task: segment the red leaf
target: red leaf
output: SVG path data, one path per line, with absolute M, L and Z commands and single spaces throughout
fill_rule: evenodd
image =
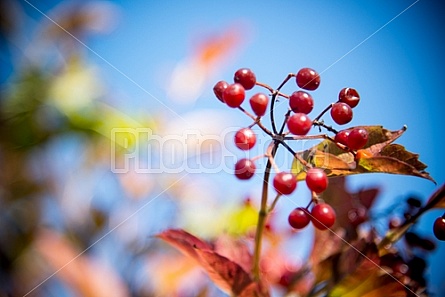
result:
M 211 245 L 205 242 L 185 231 L 180 229 L 169 229 L 155 236 L 165 241 L 176 248 L 185 255 L 189 256 L 193 258 L 199 262 L 200 258 L 196 252 L 196 248 L 203 250 L 211 250 L 213 249 Z
M 200 263 L 216 286 L 228 293 L 232 293 L 238 296 L 246 287 L 252 283 L 250 276 L 241 266 L 225 257 L 218 254 L 213 251 L 196 249 L 196 253 L 200 256 Z

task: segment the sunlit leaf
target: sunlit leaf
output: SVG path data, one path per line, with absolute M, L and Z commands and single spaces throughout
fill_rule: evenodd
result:
M 216 252 L 211 245 L 186 232 L 185 230 L 170 229 L 156 235 L 176 248 L 184 254 L 195 259 L 208 275 L 215 285 L 224 291 L 238 296 L 243 290 L 253 282 L 248 272 L 241 267 L 242 266 L 226 257 L 221 255 Z
M 197 253 L 197 249 L 204 250 L 212 250 L 213 248 L 211 245 L 203 241 L 187 232 L 183 230 L 177 229 L 168 229 L 159 234 L 155 236 L 165 241 L 177 249 L 184 254 L 188 256 L 193 258 L 199 262 L 200 262 L 200 258 Z
M 406 131 L 406 127 L 395 131 L 390 131 L 380 126 L 359 126 L 367 131 L 369 135 L 368 142 L 362 150 L 362 155 L 367 157 L 355 156 L 353 153 L 343 149 L 334 142 L 328 139 L 305 151 L 298 153 L 300 159 L 304 160 L 313 166 L 323 168 L 329 177 L 368 173 L 386 173 L 417 176 L 434 181 L 424 170 L 427 166 L 418 160 L 418 155 L 407 151 L 402 145 L 391 144 Z M 293 173 L 297 175 L 297 180 L 303 180 L 305 177 L 305 168 L 296 157 L 293 162 L 292 169 Z
M 328 295 L 330 297 L 358 297 L 356 296 L 377 297 L 385 296 L 392 297 L 406 297 L 406 289 L 399 281 L 388 274 L 377 265 L 377 263 L 366 260 L 361 263 L 361 264 L 354 272 L 350 274 L 337 284 Z

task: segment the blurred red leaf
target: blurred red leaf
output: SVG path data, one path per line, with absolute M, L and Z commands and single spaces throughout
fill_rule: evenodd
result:
M 196 252 L 196 248 L 203 250 L 212 250 L 213 248 L 211 245 L 205 242 L 185 231 L 180 229 L 169 229 L 155 236 L 163 240 L 173 246 L 185 255 L 191 257 L 199 262 L 200 262 L 200 258 Z
M 156 235 L 176 248 L 184 254 L 197 260 L 199 265 L 204 269 L 214 284 L 224 291 L 233 294 L 237 296 L 243 292 L 243 296 L 268 296 L 263 289 L 259 290 L 260 287 L 255 287 L 254 283 L 250 275 L 241 265 L 218 253 L 214 249 L 211 245 L 203 241 L 183 230 L 171 229 Z M 244 255 L 240 259 L 245 261 L 246 251 L 240 245 L 239 250 L 244 251 Z M 260 295 L 245 295 L 252 290 Z M 248 287 L 250 291 L 245 291 Z

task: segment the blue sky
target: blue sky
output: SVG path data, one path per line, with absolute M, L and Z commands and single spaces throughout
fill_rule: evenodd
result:
M 140 84 L 151 93 L 180 114 L 201 108 L 216 108 L 226 111 L 226 107 L 214 100 L 211 88 L 214 82 L 209 82 L 207 89 L 194 105 L 176 106 L 165 97 L 165 92 L 159 84 L 159 68 L 187 57 L 193 49 L 194 36 L 201 34 L 205 36 L 220 31 L 234 23 L 245 24 L 248 28 L 243 46 L 226 65 L 222 65 L 215 80 L 223 79 L 230 80 L 235 70 L 241 67 L 248 67 L 254 70 L 259 80 L 277 86 L 287 74 L 307 66 L 322 72 L 321 88 L 314 92 L 316 111 L 335 99 L 341 87 L 350 86 L 355 88 L 361 93 L 362 101 L 356 109 L 353 124 L 379 124 L 395 130 L 407 124 L 409 130 L 397 141 L 412 151 L 420 154 L 420 159 L 429 165 L 428 170 L 440 186 L 445 180 L 443 154 L 443 108 L 441 87 L 443 83 L 445 26 L 441 13 L 444 8 L 440 1 L 228 1 L 218 3 L 207 1 L 165 1 L 161 3 L 143 1 L 117 2 L 122 9 L 120 27 L 108 38 L 102 38 L 92 43 L 92 47 L 115 66 Z M 425 199 L 437 188 L 428 181 L 416 178 L 375 174 L 350 178 L 351 188 L 359 188 L 370 183 L 381 186 L 383 190 L 378 206 L 384 208 L 395 198 L 414 193 Z M 134 100 L 134 106 L 159 106 L 155 101 L 118 73 L 109 68 L 106 75 L 115 88 L 122 89 Z M 440 270 L 444 263 L 445 244 L 440 243 L 431 262 L 432 271 Z M 443 212 L 435 211 L 422 219 L 418 227 L 431 235 L 432 221 Z M 246 187 L 256 187 L 258 180 L 248 184 L 233 185 L 233 193 L 241 195 L 247 192 Z M 247 125 L 244 117 L 233 112 L 235 120 L 231 125 Z M 441 273 L 433 273 L 433 279 L 436 284 L 442 278 Z
M 214 82 L 221 79 L 230 80 L 235 70 L 246 66 L 255 71 L 258 79 L 276 87 L 289 72 L 296 72 L 303 67 L 311 67 L 321 73 L 321 87 L 313 93 L 316 112 L 335 100 L 339 90 L 347 86 L 356 88 L 363 99 L 355 110 L 354 125 L 380 124 L 394 131 L 407 124 L 408 130 L 397 142 L 420 155 L 421 160 L 429 166 L 427 170 L 440 186 L 445 182 L 443 147 L 443 102 L 441 89 L 445 64 L 445 35 L 443 15 L 444 7 L 441 1 L 370 1 L 219 1 L 136 1 L 112 1 L 119 9 L 118 25 L 111 34 L 92 38 L 87 44 L 101 57 L 90 53 L 88 58 L 99 66 L 106 83 L 115 93 L 113 104 L 131 112 L 164 113 L 172 117 L 205 108 L 227 112 L 227 108 L 215 99 L 211 90 Z M 236 53 L 218 68 L 211 80 L 206 83 L 203 93 L 195 103 L 180 105 L 167 98 L 165 87 L 166 73 L 178 62 L 190 56 L 200 38 L 220 32 L 235 24 L 239 24 L 244 40 Z M 383 192 L 377 205 L 381 208 L 390 205 L 392 199 L 414 193 L 425 199 L 437 188 L 429 181 L 411 177 L 374 174 L 352 177 L 349 181 L 351 188 L 357 189 L 369 184 L 382 186 Z M 259 180 L 236 185 L 230 177 L 221 175 L 222 183 L 231 185 L 230 192 L 232 196 L 241 196 L 249 192 L 246 188 L 259 186 Z M 430 261 L 432 271 L 443 271 L 445 244 L 440 242 Z M 419 228 L 432 236 L 432 222 L 443 211 L 433 211 L 419 222 Z M 243 115 L 233 111 L 228 125 L 243 126 L 249 123 Z M 432 280 L 438 287 L 442 277 L 441 273 L 433 273 Z M 28 6 L 29 12 L 39 18 L 38 13 Z M 40 9 L 46 10 L 52 6 L 47 4 Z M 439 289 L 445 294 L 443 283 Z

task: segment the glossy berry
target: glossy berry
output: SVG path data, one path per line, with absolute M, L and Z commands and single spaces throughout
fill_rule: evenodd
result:
M 223 99 L 225 103 L 229 106 L 233 108 L 239 107 L 241 105 L 245 98 L 245 90 L 244 88 L 241 84 L 235 83 L 227 86 L 223 93 Z
M 438 240 L 445 241 L 445 219 L 444 217 L 440 217 L 435 220 L 433 228 L 434 234 Z
M 289 98 L 289 103 L 290 107 L 294 112 L 299 113 L 309 114 L 312 111 L 314 104 L 312 96 L 306 92 L 302 91 L 296 91 L 291 94 Z
M 235 176 L 240 179 L 243 180 L 247 180 L 251 178 L 254 174 L 256 169 L 256 167 L 253 161 L 249 159 L 240 159 L 235 165 Z
M 299 207 L 297 208 L 296 208 L 290 213 L 288 217 L 288 221 L 290 226 L 296 229 L 302 229 L 308 225 L 310 221 L 310 216 L 305 208 Z
M 351 88 L 344 88 L 340 91 L 339 96 L 339 101 L 347 104 L 352 108 L 353 108 L 358 105 L 359 101 L 360 101 L 360 97 L 358 93 L 355 89 Z
M 311 215 L 311 220 L 313 224 L 316 228 L 320 230 L 324 230 L 333 226 L 335 222 L 336 216 L 334 209 L 329 205 L 324 203 L 319 203 L 312 208 Z
M 332 107 L 330 112 L 332 118 L 337 124 L 341 125 L 349 123 L 352 119 L 353 115 L 352 109 L 348 104 L 341 102 L 336 102 Z
M 276 174 L 273 180 L 273 185 L 277 193 L 286 195 L 290 194 L 296 189 L 297 183 L 295 176 L 293 174 L 286 172 L 281 172 Z
M 350 131 L 348 138 L 348 147 L 353 150 L 358 150 L 364 147 L 366 144 L 368 140 L 368 133 L 365 129 L 361 128 L 354 128 L 354 129 Z
M 244 88 L 245 90 L 249 90 L 253 88 L 255 85 L 256 81 L 256 77 L 255 75 L 250 69 L 246 68 L 242 68 L 238 70 L 237 70 L 234 75 L 234 82 L 237 83 L 241 84 Z
M 309 132 L 310 128 L 311 130 L 312 122 L 306 114 L 302 113 L 296 113 L 289 117 L 287 124 L 289 130 L 292 134 L 297 135 L 305 135 Z
M 328 185 L 328 179 L 325 172 L 322 169 L 318 168 L 312 168 L 307 171 L 306 178 L 306 183 L 309 189 L 314 192 L 316 193 L 320 193 L 326 190 L 326 189 Z
M 269 101 L 269 97 L 263 93 L 257 93 L 250 98 L 249 102 L 254 113 L 258 116 L 263 116 L 266 112 Z
M 362 206 L 358 206 L 353 208 L 348 211 L 348 219 L 350 223 L 353 227 L 356 227 L 363 223 L 368 219 L 367 214 L 367 210 L 366 208 Z
M 253 131 L 249 128 L 243 128 L 236 132 L 234 139 L 235 144 L 239 149 L 244 150 L 249 150 L 255 145 L 256 141 L 256 136 Z
M 342 144 L 346 146 L 348 146 L 348 138 L 350 131 L 351 130 L 341 130 L 343 131 L 339 131 L 335 136 L 334 140 L 338 143 Z
M 299 87 L 306 90 L 316 90 L 318 87 L 320 83 L 320 77 L 316 71 L 310 68 L 303 68 L 298 71 L 298 72 L 296 76 L 296 82 Z
M 224 90 L 228 87 L 229 84 L 225 81 L 218 81 L 213 88 L 214 93 L 217 98 L 222 102 L 224 103 L 223 94 Z

